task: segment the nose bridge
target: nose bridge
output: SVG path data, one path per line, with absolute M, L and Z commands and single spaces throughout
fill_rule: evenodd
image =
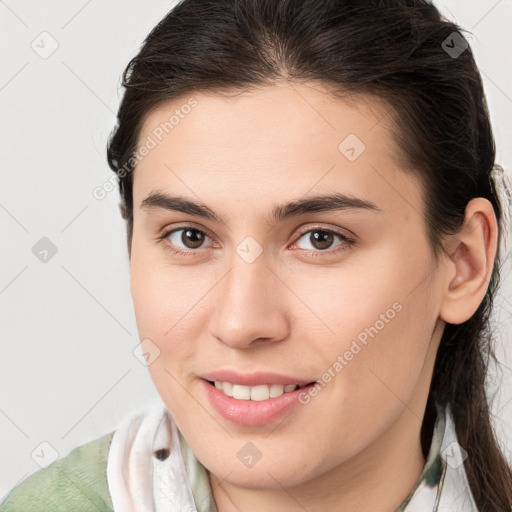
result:
M 232 269 L 227 277 L 226 283 L 227 293 L 234 302 L 233 306 L 242 307 L 248 300 L 254 307 L 256 302 L 258 302 L 268 293 L 268 281 L 273 279 L 273 275 L 264 256 L 260 256 L 252 262 L 248 262 L 238 255 L 233 257 Z
M 247 346 L 257 339 L 276 340 L 286 336 L 287 323 L 286 314 L 282 306 L 283 302 L 277 296 L 280 292 L 277 284 L 278 280 L 268 266 L 268 262 L 263 253 L 253 260 L 245 258 L 242 251 L 242 256 L 234 253 L 230 270 L 220 284 L 214 314 L 210 325 L 211 333 L 224 343 L 234 347 L 241 348 Z

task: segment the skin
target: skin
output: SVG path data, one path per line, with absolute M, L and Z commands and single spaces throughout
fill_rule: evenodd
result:
M 484 297 L 496 252 L 497 226 L 490 202 L 478 197 L 469 203 L 462 232 L 446 239 L 446 250 L 436 262 L 427 238 L 421 185 L 416 175 L 400 167 L 386 105 L 372 97 L 333 98 L 321 85 L 280 83 L 233 95 L 194 93 L 199 104 L 138 164 L 134 176 L 134 220 L 131 253 L 131 289 L 140 339 L 150 338 L 161 354 L 148 368 L 157 390 L 199 461 L 207 468 L 218 511 L 305 510 L 391 511 L 398 507 L 413 488 L 425 464 L 420 444 L 420 431 L 436 354 L 445 322 L 460 323 L 470 317 Z M 269 371 L 318 381 L 363 330 L 374 325 L 397 302 L 403 307 L 308 404 L 295 407 L 285 418 L 261 427 L 240 426 L 223 419 L 209 404 L 197 376 L 219 368 L 242 372 Z M 349 209 L 342 211 L 309 213 L 271 225 L 267 220 L 274 205 L 334 191 L 373 202 L 380 210 Z M 205 204 L 227 222 L 223 224 L 171 210 L 141 208 L 141 202 L 155 189 Z M 139 136 L 141 142 L 189 98 L 162 105 L 146 117 Z M 310 237 L 317 229 L 335 229 L 352 235 L 356 242 L 349 246 L 336 236 L 324 250 Z M 337 147 L 352 132 L 367 146 L 357 159 L 350 162 Z M 199 248 L 180 231 L 158 242 L 159 234 L 188 225 L 207 234 Z M 235 249 L 249 235 L 264 251 L 250 264 Z M 236 453 L 251 441 L 263 455 L 253 467 L 245 467 Z M 190 255 L 171 253 L 172 244 Z

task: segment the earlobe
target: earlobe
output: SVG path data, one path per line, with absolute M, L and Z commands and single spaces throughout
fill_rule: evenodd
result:
M 440 317 L 447 323 L 458 324 L 465 322 L 473 315 L 484 298 L 490 281 L 497 250 L 498 236 L 498 230 L 497 221 L 491 204 L 486 198 L 475 198 L 467 204 L 463 226 L 458 233 L 451 235 L 447 241 L 446 262 L 447 269 L 445 287 L 440 313 Z

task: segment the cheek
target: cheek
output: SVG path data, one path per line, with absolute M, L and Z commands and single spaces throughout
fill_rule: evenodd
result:
M 365 261 L 361 259 L 355 267 L 328 278 L 324 276 L 315 283 L 323 283 L 321 288 L 313 287 L 309 279 L 303 282 L 304 295 L 311 310 L 317 312 L 321 321 L 315 320 L 316 325 L 322 326 L 322 334 L 314 337 L 315 351 L 303 347 L 311 361 L 319 361 L 320 353 L 324 372 L 336 375 L 335 382 L 339 401 L 350 400 L 349 396 L 357 397 L 356 402 L 372 405 L 379 400 L 397 400 L 395 395 L 404 392 L 403 401 L 410 398 L 420 376 L 437 316 L 433 294 L 433 272 L 428 250 L 422 252 L 419 247 L 416 254 L 406 254 L 395 246 L 373 255 Z
M 404 243 L 395 242 L 384 245 L 379 249 L 363 251 L 354 255 L 338 268 L 313 269 L 308 272 L 299 272 L 295 268 L 283 279 L 294 283 L 294 289 L 300 297 L 304 297 L 309 311 L 306 317 L 313 317 L 318 326 L 323 328 L 322 347 L 336 349 L 348 348 L 347 343 L 358 337 L 363 342 L 391 331 L 398 332 L 410 328 L 413 333 L 421 330 L 421 321 L 431 322 L 431 315 L 427 312 L 432 309 L 429 299 L 428 289 L 432 283 L 427 276 L 432 273 L 432 266 L 427 249 L 419 247 L 414 251 L 408 250 Z
M 158 350 L 158 355 L 147 368 L 157 391 L 175 419 L 183 423 L 182 413 L 187 410 L 187 415 L 198 416 L 198 412 L 189 411 L 189 406 L 183 408 L 183 404 L 189 404 L 188 397 L 184 389 L 194 362 L 197 358 L 197 344 L 193 341 L 198 339 L 201 326 L 198 317 L 200 310 L 198 303 L 204 292 L 197 284 L 197 277 L 184 276 L 183 269 L 173 269 L 140 253 L 135 249 L 132 253 L 130 276 L 130 286 L 137 326 L 140 340 L 148 340 L 158 348 L 151 346 L 153 351 Z
M 168 264 L 162 254 L 163 249 L 152 247 L 135 237 L 132 249 L 132 254 L 130 268 L 130 288 L 140 336 L 149 336 L 150 334 L 158 339 L 172 339 L 175 331 L 182 329 L 196 313 L 196 307 L 204 294 L 202 279 L 203 273 L 198 272 L 194 266 L 185 266 L 179 267 Z
M 424 378 L 423 373 L 435 317 L 428 299 L 428 279 L 412 294 L 407 278 L 402 282 L 398 272 L 380 275 L 373 288 L 361 288 L 355 283 L 345 283 L 351 294 L 335 293 L 335 288 L 323 301 L 322 319 L 328 323 L 336 334 L 316 338 L 316 352 L 305 347 L 303 352 L 310 361 L 321 362 L 321 380 L 325 385 L 306 407 L 311 407 L 311 416 L 321 423 L 328 439 L 341 439 L 336 449 L 341 457 L 349 457 L 375 440 L 400 414 L 405 404 L 410 404 Z M 322 298 L 316 297 L 319 304 Z
M 197 299 L 197 293 L 191 285 L 187 286 L 187 281 L 182 281 L 180 272 L 167 268 L 151 257 L 151 251 L 140 250 L 136 242 L 132 248 L 132 254 L 130 268 L 130 288 L 139 336 L 140 340 L 148 339 L 157 346 L 161 357 L 157 358 L 148 368 L 151 373 L 161 370 L 164 363 L 168 365 L 169 361 L 186 358 L 190 351 L 191 343 L 181 343 L 180 333 L 188 329 L 194 328 L 190 321 L 194 314 L 193 304 Z M 167 356 L 172 353 L 172 358 Z

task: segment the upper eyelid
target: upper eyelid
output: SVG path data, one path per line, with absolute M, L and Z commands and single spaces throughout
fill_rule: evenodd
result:
M 214 240 L 216 239 L 210 234 L 208 230 L 196 226 L 192 224 L 185 224 L 181 226 L 169 227 L 170 228 L 164 227 L 161 231 L 157 238 L 160 239 L 167 238 L 171 234 L 177 231 L 182 230 L 189 228 L 196 230 L 203 233 L 211 239 Z
M 306 226 L 303 228 L 298 228 L 298 234 L 302 236 L 304 234 L 315 230 L 322 231 L 331 232 L 340 236 L 352 239 L 352 238 L 356 238 L 354 234 L 345 228 L 335 227 L 327 227 L 320 225 L 314 226 Z

